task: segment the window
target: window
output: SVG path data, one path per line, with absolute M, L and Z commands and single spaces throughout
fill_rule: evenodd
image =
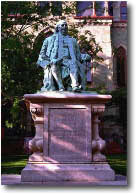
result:
M 123 20 L 127 20 L 127 2 L 126 1 L 122 1 L 120 5 L 120 19 Z
M 104 16 L 105 8 L 105 1 L 78 1 L 77 4 L 77 16 Z M 108 2 L 108 5 L 110 5 L 110 9 L 111 15 L 113 15 L 112 6 L 112 2 Z
M 113 3 L 114 2 L 110 1 L 108 3 L 108 12 L 110 16 L 113 16 Z
M 127 72 L 127 66 L 126 68 L 127 64 L 126 57 L 126 52 L 124 48 L 123 47 L 119 47 L 117 51 L 117 57 L 116 55 L 117 59 L 117 83 L 119 87 L 123 87 L 126 86 Z
M 104 16 L 104 3 L 106 2 L 102 1 L 96 1 L 95 4 L 96 16 Z
M 55 1 L 51 2 L 51 5 L 49 1 L 39 1 L 38 4 L 39 8 L 39 12 L 38 13 L 42 15 L 43 13 L 45 16 L 47 11 L 48 13 L 51 7 L 51 13 L 55 16 L 61 16 L 62 14 L 62 2 L 60 1 Z

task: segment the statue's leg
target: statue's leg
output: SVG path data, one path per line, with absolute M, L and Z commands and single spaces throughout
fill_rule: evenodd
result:
M 54 86 L 52 74 L 50 68 L 46 68 L 45 70 L 44 68 L 44 72 L 43 87 L 42 86 L 41 91 L 48 91 L 53 90 L 54 91 L 55 90 L 55 86 Z
M 79 72 L 81 79 L 81 86 L 84 91 L 86 87 L 86 63 L 84 62 L 85 63 L 80 64 L 82 63 L 79 63 L 80 71 Z
M 70 65 L 70 75 L 71 81 L 71 85 L 73 89 L 76 88 L 80 87 L 79 86 L 78 79 L 78 68 L 76 63 L 71 62 Z
M 56 82 L 60 91 L 64 90 L 64 86 L 63 86 L 61 72 L 60 68 L 56 65 L 53 64 L 51 67 L 52 74 L 55 79 Z

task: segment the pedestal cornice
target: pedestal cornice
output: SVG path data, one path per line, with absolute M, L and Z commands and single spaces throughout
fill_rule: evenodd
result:
M 25 94 L 24 97 L 25 101 L 28 101 L 32 103 L 75 103 L 96 104 L 102 104 L 106 103 L 110 101 L 112 97 L 111 95 L 102 95 L 94 93 L 95 94 L 87 92 L 83 93 L 64 92 L 63 93 L 59 92 L 44 92 L 46 93 L 36 94 Z

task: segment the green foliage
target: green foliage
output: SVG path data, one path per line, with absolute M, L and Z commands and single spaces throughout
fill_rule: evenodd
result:
M 123 125 L 124 134 L 125 134 L 124 136 L 126 137 L 127 130 L 126 132 L 127 126 L 127 88 L 119 88 L 115 90 L 111 91 L 108 91 L 105 87 L 101 85 L 102 86 L 100 86 L 96 88 L 87 88 L 87 91 L 95 91 L 99 94 L 106 94 L 106 95 L 108 94 L 112 96 L 112 97 L 111 101 L 106 104 L 108 106 L 106 107 L 113 106 L 113 105 L 119 108 L 119 117 L 120 118 L 116 119 L 118 123 L 119 120 L 119 123 L 122 127 Z M 111 118 L 112 122 L 114 120 L 113 115 Z
M 109 94 L 109 90 L 108 92 L 107 89 L 106 89 L 104 84 L 102 84 L 98 87 L 94 88 L 88 88 L 87 86 L 86 90 L 92 92 L 90 91 L 94 91 L 98 93 L 99 94 Z
M 120 105 L 120 104 L 123 99 L 126 100 L 127 100 L 127 88 L 120 88 L 118 89 L 110 92 L 110 93 L 112 96 L 112 100 L 114 104 L 119 105 Z
M 5 122 L 5 126 L 8 128 L 13 128 L 13 123 L 9 123 L 9 121 L 7 119 Z
M 78 38 L 78 34 L 79 32 L 74 24 L 72 24 L 69 28 L 68 34 L 72 37 L 76 38 L 77 40 Z
M 12 113 L 13 119 L 17 119 L 20 106 L 19 108 L 19 99 L 17 98 L 15 98 L 13 104 L 12 109 L 10 111 L 11 115 Z
M 64 15 L 75 14 L 76 8 L 76 4 L 77 6 L 76 1 L 72 1 L 74 2 L 70 1 L 66 2 L 67 1 L 62 1 L 63 8 L 62 13 L 63 11 Z
M 127 88 L 123 87 L 125 88 L 120 88 L 110 91 L 107 90 L 104 85 L 101 84 L 99 87 L 95 88 L 87 88 L 88 91 L 95 91 L 99 93 L 100 94 L 108 94 L 112 96 L 112 102 L 117 105 L 121 104 L 120 103 L 120 100 L 125 99 L 127 99 Z
M 41 18 L 37 21 L 33 15 L 36 12 L 37 8 L 33 2 L 2 2 L 2 39 L 1 43 L 2 43 L 1 51 L 2 55 L 1 61 L 2 83 L 1 81 L 2 89 L 2 111 L 4 115 L 5 125 L 8 128 L 13 128 L 17 126 L 19 127 L 20 121 L 20 117 L 19 119 L 21 108 L 19 103 L 23 98 L 24 93 L 32 93 L 36 92 L 39 87 L 40 89 L 40 84 L 38 80 L 42 77 L 42 73 L 36 66 L 36 61 L 33 55 L 33 40 L 34 36 L 33 32 L 29 33 L 24 30 L 30 25 L 36 29 L 36 25 L 41 21 Z M 15 19 L 8 16 L 9 13 L 14 13 L 15 15 L 19 13 L 26 15 L 23 17 L 19 17 Z M 8 114 L 4 114 L 4 108 L 7 108 L 6 104 L 8 104 L 10 100 L 10 105 Z M 34 26 L 33 22 L 37 22 Z M 20 25 L 16 25 L 16 23 L 19 24 Z

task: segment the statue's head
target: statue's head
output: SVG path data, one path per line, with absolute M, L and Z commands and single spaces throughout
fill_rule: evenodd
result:
M 62 35 L 67 35 L 68 31 L 68 26 L 66 21 L 64 20 L 60 20 L 56 25 L 56 32 L 61 32 Z

